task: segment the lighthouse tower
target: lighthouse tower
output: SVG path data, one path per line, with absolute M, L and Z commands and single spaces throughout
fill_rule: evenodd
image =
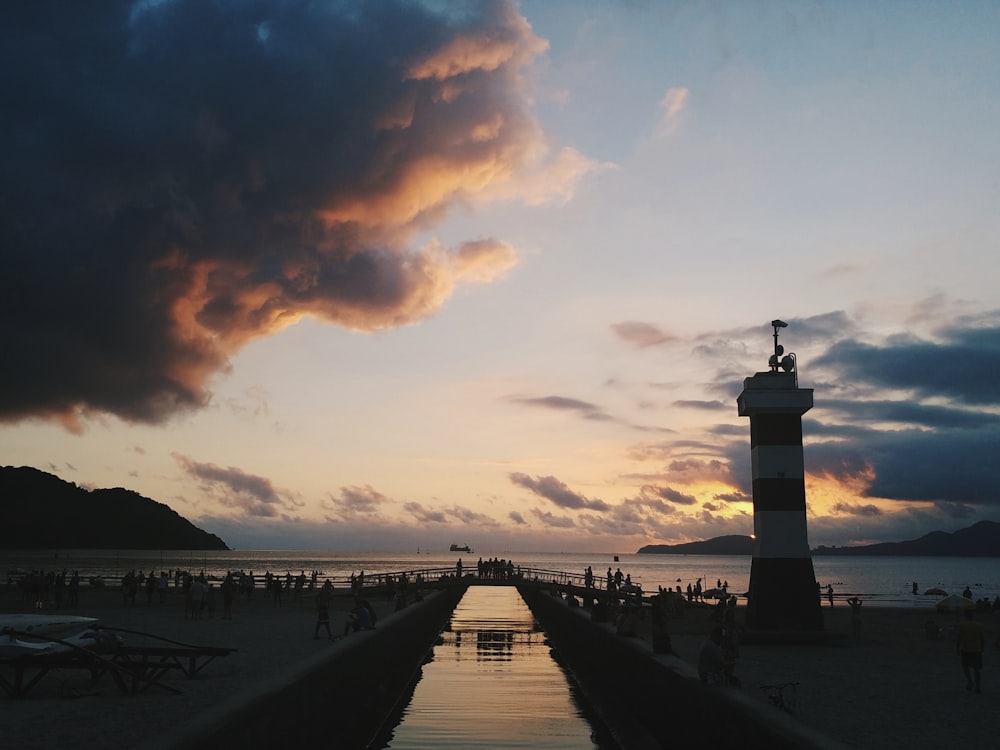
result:
M 813 406 L 813 390 L 798 388 L 795 355 L 782 356 L 785 350 L 778 343 L 778 331 L 788 325 L 780 320 L 773 320 L 774 352 L 769 361 L 770 369 L 745 379 L 743 391 L 738 398 L 738 414 L 750 418 L 751 434 L 752 488 L 754 511 L 754 540 L 746 623 L 751 630 L 814 631 L 823 630 L 821 605 L 807 537 L 801 416 Z

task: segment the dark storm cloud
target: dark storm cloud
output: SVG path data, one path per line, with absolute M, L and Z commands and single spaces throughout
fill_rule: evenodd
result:
M 1000 428 L 989 429 L 888 432 L 864 444 L 864 452 L 870 456 L 875 475 L 867 495 L 895 499 L 970 503 L 1000 507 L 1000 462 L 996 461 L 997 448 L 1000 444 Z
M 354 330 L 371 331 L 413 323 L 438 309 L 458 281 L 487 281 L 516 262 L 511 246 L 484 238 L 452 248 L 408 246 L 415 232 L 439 222 L 453 203 L 490 195 L 539 154 L 544 138 L 528 111 L 519 69 L 544 47 L 510 1 L 456 4 L 456 14 L 402 1 L 355 2 L 179 0 L 98 2 L 5 2 L 0 13 L 0 91 L 4 102 L 0 130 L 6 149 L 0 173 L 0 323 L 8 356 L 0 375 L 0 419 L 54 418 L 78 430 L 80 417 L 106 411 L 128 420 L 155 422 L 208 401 L 207 383 L 239 348 L 308 314 Z M 570 157 L 560 164 L 577 177 L 587 170 Z
M 1000 467 L 994 458 L 1000 441 L 1000 381 L 994 375 L 1000 368 L 1000 332 L 994 312 L 975 318 L 967 318 L 938 327 L 932 339 L 911 334 L 892 336 L 876 344 L 847 340 L 835 341 L 809 365 L 827 376 L 830 385 L 816 390 L 817 421 L 804 422 L 804 428 L 818 439 L 806 448 L 807 470 L 845 480 L 861 478 L 869 483 L 865 495 L 886 499 L 966 504 L 988 507 L 1000 507 Z M 842 398 L 848 391 L 866 394 L 862 399 Z M 833 398 L 824 399 L 824 391 L 834 391 Z
M 966 429 L 1000 425 L 1000 415 L 992 413 L 932 404 L 924 404 L 912 401 L 858 400 L 830 399 L 816 405 L 823 409 L 855 421 L 888 423 L 889 422 L 938 428 L 962 428 Z
M 808 440 L 809 426 L 805 427 L 807 436 L 804 452 L 806 471 L 814 476 L 825 476 L 853 485 L 860 482 L 867 486 L 863 493 L 869 497 L 905 501 L 959 502 L 1000 508 L 1000 494 L 995 490 L 1000 484 L 1000 468 L 995 459 L 997 447 L 1000 443 L 1000 426 L 990 424 L 979 427 L 922 429 L 870 429 L 852 428 L 820 430 L 820 440 Z
M 805 318 L 786 317 L 789 327 L 781 330 L 780 340 L 787 350 L 799 352 L 799 386 L 814 389 L 815 406 L 803 419 L 805 465 L 809 475 L 832 478 L 862 495 L 893 500 L 953 504 L 983 512 L 1000 506 L 1000 467 L 993 457 L 1000 442 L 1000 380 L 993 375 L 1000 370 L 1000 313 L 994 311 L 949 318 L 940 299 L 916 305 L 909 322 L 923 331 L 879 336 L 865 329 L 863 324 L 841 311 Z M 723 395 L 722 406 L 741 392 L 745 376 L 763 370 L 773 346 L 770 326 L 765 321 L 756 326 L 706 335 L 693 351 L 718 367 L 707 388 Z M 721 440 L 718 449 L 732 469 L 731 485 L 745 496 L 750 494 L 749 420 L 740 419 L 739 423 L 725 422 L 707 429 Z M 631 454 L 639 458 L 653 458 L 648 446 L 645 455 Z
M 942 332 L 940 343 L 913 338 L 891 340 L 880 346 L 850 341 L 839 341 L 813 363 L 816 367 L 834 367 L 844 378 L 886 388 L 911 390 L 917 397 L 944 397 L 960 403 L 976 405 L 1000 404 L 1000 378 L 995 377 L 1000 368 L 1000 327 L 963 329 L 952 329 Z
M 510 480 L 516 485 L 526 488 L 538 496 L 548 500 L 559 507 L 574 509 L 586 509 L 600 511 L 605 511 L 609 509 L 609 505 L 600 499 L 589 499 L 582 495 L 574 492 L 563 482 L 553 476 L 537 477 L 531 477 L 522 473 L 510 473 Z

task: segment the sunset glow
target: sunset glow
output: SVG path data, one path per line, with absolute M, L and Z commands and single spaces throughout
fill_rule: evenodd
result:
M 486 550 L 609 551 L 753 532 L 749 422 L 736 414 L 743 379 L 765 369 L 774 345 L 769 320 L 786 320 L 780 343 L 797 357 L 799 387 L 814 389 L 815 407 L 802 418 L 811 545 L 908 539 L 997 517 L 1000 437 L 999 176 L 1000 6 L 961 2 L 947 15 L 903 3 L 615 4 L 537 0 L 461 3 L 255 4 L 124 1 L 90 7 L 75 19 L 38 7 L 3 12 L 11 157 L 3 176 L 1 305 L 9 344 L 0 382 L 0 447 L 5 465 L 35 467 L 86 487 L 126 487 L 167 505 L 231 545 L 246 549 L 430 549 L 458 542 Z M 28 49 L 13 40 L 48 39 L 44 55 Z M 59 70 L 91 71 L 67 81 Z

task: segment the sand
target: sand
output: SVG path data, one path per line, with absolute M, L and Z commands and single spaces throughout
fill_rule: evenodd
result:
M 863 611 L 861 636 L 852 638 L 848 607 L 824 608 L 826 631 L 834 637 L 828 645 L 747 644 L 742 647 L 736 671 L 743 684 L 739 689 L 761 702 L 761 711 L 777 710 L 766 703 L 760 685 L 798 680 L 799 720 L 848 746 L 864 748 L 1000 747 L 1000 719 L 996 713 L 1000 691 L 1000 653 L 996 645 L 1000 615 L 981 616 L 988 638 L 982 695 L 967 690 L 953 642 L 957 616 L 936 614 L 932 609 L 883 608 Z M 173 674 L 165 680 L 184 692 L 178 696 L 153 688 L 140 695 L 123 695 L 107 676 L 91 689 L 84 671 L 52 672 L 23 699 L 0 698 L 0 721 L 5 745 L 27 750 L 64 746 L 83 749 L 135 747 L 205 708 L 324 650 L 349 647 L 350 638 L 333 643 L 312 639 L 315 619 L 311 596 L 278 608 L 259 590 L 252 601 L 236 600 L 232 620 L 221 620 L 221 607 L 201 620 L 185 620 L 179 595 L 172 591 L 167 604 L 147 604 L 142 594 L 134 607 L 123 607 L 119 592 L 84 589 L 76 613 L 98 617 L 107 625 L 159 634 L 185 643 L 236 648 L 237 652 L 208 665 L 194 681 Z M 710 609 L 690 610 L 669 622 L 673 645 L 679 656 L 694 665 L 703 638 L 713 625 Z M 334 633 L 342 632 L 351 598 L 336 597 L 331 611 Z M 0 612 L 24 611 L 16 591 L 0 588 Z M 719 719 L 720 742 L 739 742 L 739 728 Z M 927 639 L 926 622 L 941 625 L 942 640 Z M 382 618 L 393 609 L 390 601 L 371 599 Z
M 79 750 L 136 747 L 148 738 L 164 733 L 190 716 L 304 660 L 334 648 L 349 647 L 350 636 L 331 643 L 323 630 L 319 640 L 313 638 L 316 615 L 311 594 L 295 602 L 287 594 L 280 609 L 259 589 L 250 601 L 240 597 L 234 602 L 232 620 L 222 620 L 221 594 L 216 609 L 198 620 L 185 619 L 180 593 L 171 589 L 166 604 L 148 603 L 141 593 L 133 607 L 123 606 L 120 591 L 81 588 L 79 606 L 71 613 L 96 617 L 107 626 L 157 634 L 186 644 L 234 648 L 238 651 L 209 664 L 191 681 L 175 670 L 163 681 L 183 691 L 179 696 L 153 687 L 138 695 L 124 695 L 107 674 L 91 689 L 84 670 L 54 670 L 36 685 L 26 698 L 14 700 L 0 694 L 1 747 L 17 747 L 22 750 L 70 747 Z M 335 595 L 330 611 L 334 636 L 341 636 L 354 598 Z M 0 612 L 32 611 L 21 606 L 17 591 L 0 588 Z M 394 607 L 384 599 L 370 598 L 380 618 L 389 614 Z M 136 645 L 152 643 L 126 633 L 125 642 Z
M 738 689 L 762 703 L 762 710 L 777 710 L 765 702 L 767 692 L 760 685 L 798 681 L 799 721 L 853 748 L 901 748 L 1000 747 L 1000 717 L 997 713 L 1000 690 L 1000 650 L 996 647 L 1000 615 L 978 615 L 987 637 L 982 695 L 968 691 L 954 643 L 958 616 L 937 614 L 930 604 L 925 608 L 863 608 L 860 637 L 853 637 L 849 606 L 824 607 L 824 631 L 831 636 L 827 644 L 746 644 L 741 647 L 735 674 L 742 680 Z M 670 622 L 672 646 L 681 658 L 695 666 L 704 635 L 715 625 L 710 610 L 690 611 Z M 719 731 L 738 743 L 739 729 L 720 721 Z M 926 623 L 933 623 L 943 631 L 939 641 L 927 637 Z

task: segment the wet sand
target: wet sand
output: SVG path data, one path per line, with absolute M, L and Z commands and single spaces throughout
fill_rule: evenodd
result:
M 967 691 L 954 644 L 956 615 L 938 615 L 929 604 L 925 609 L 886 608 L 863 611 L 861 636 L 853 638 L 848 607 L 824 608 L 826 632 L 833 636 L 827 644 L 744 644 L 735 671 L 742 681 L 740 689 L 761 702 L 761 711 L 773 711 L 759 685 L 797 680 L 801 721 L 846 745 L 862 748 L 1000 747 L 1000 722 L 996 717 L 1000 687 L 1000 651 L 996 646 L 1000 615 L 980 616 L 987 633 L 983 694 Z M 153 688 L 140 695 L 122 695 L 108 675 L 90 690 L 85 671 L 52 672 L 23 700 L 0 697 L 0 720 L 5 744 L 27 750 L 64 746 L 85 749 L 138 747 L 144 739 L 157 737 L 196 713 L 325 650 L 347 646 L 350 641 L 313 640 L 315 617 L 311 597 L 275 608 L 261 590 L 249 601 L 237 599 L 231 620 L 221 620 L 221 606 L 200 620 L 185 620 L 179 594 L 173 591 L 167 604 L 147 604 L 142 594 L 134 607 L 123 607 L 119 591 L 83 589 L 76 614 L 95 616 L 110 626 L 154 633 L 186 643 L 234 648 L 239 651 L 208 665 L 194 681 L 175 674 L 165 679 L 184 693 L 175 695 Z M 670 620 L 671 642 L 680 657 L 694 666 L 700 645 L 714 625 L 711 608 L 692 610 Z M 352 598 L 337 596 L 331 609 L 331 625 L 336 635 L 342 632 Z M 721 718 L 717 727 L 705 727 L 703 731 L 720 733 L 720 743 L 739 743 L 739 729 Z M 0 612 L 24 611 L 16 591 L 0 588 Z M 943 632 L 942 640 L 929 640 L 925 628 L 927 621 L 939 624 Z M 381 618 L 393 610 L 389 601 L 370 598 Z M 649 638 L 649 620 L 645 620 L 639 632 Z

